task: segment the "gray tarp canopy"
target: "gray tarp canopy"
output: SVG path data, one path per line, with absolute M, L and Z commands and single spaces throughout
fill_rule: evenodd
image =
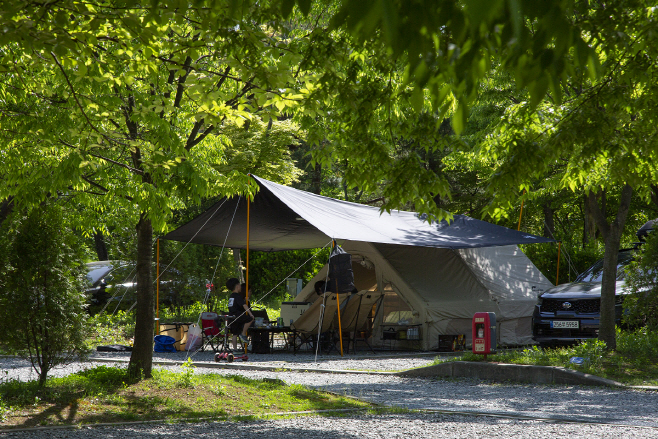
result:
M 499 340 L 502 344 L 517 345 L 531 342 L 530 320 L 536 301 L 537 294 L 551 287 L 551 283 L 518 248 L 517 244 L 548 242 L 553 241 L 456 214 L 453 222 L 428 223 L 411 212 L 380 213 L 378 208 L 328 198 L 287 187 L 255 177 L 260 189 L 250 207 L 250 249 L 264 251 L 323 247 L 335 238 L 352 257 L 352 266 L 359 293 L 370 300 L 353 324 L 346 322 L 347 327 L 355 331 L 360 331 L 375 302 L 381 305 L 373 318 L 372 341 L 375 346 L 382 342 L 384 329 L 405 323 L 421 324 L 422 349 L 435 349 L 439 334 L 466 334 L 470 341 L 471 320 L 474 312 L 496 312 Z M 165 239 L 221 246 L 244 249 L 246 242 L 247 205 L 244 198 L 223 199 L 193 220 L 167 235 Z M 293 323 L 297 329 L 315 332 L 319 322 L 317 313 L 320 304 L 316 303 Z M 314 281 L 326 279 L 327 265 L 305 287 L 296 300 L 313 301 L 318 297 L 313 290 Z M 330 309 L 322 326 L 333 324 L 335 311 Z M 349 318 L 350 309 L 343 310 Z
M 389 213 L 380 213 L 379 208 L 329 198 L 288 187 L 254 176 L 260 188 L 250 207 L 250 249 L 258 251 L 276 251 L 324 247 L 332 238 L 341 241 L 353 241 L 421 247 L 458 249 L 549 242 L 553 240 L 509 229 L 462 215 L 455 215 L 452 222 L 443 221 L 430 224 L 413 212 L 393 211 Z M 164 239 L 202 244 L 240 248 L 246 248 L 247 204 L 242 196 L 221 200 L 205 212 L 184 225 L 164 236 Z

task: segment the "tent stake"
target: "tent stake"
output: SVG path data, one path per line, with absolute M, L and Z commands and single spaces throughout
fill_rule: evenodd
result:
M 556 281 L 555 285 L 558 285 L 559 283 L 559 275 L 560 259 L 561 241 L 558 241 L 558 247 L 557 266 L 557 270 Z

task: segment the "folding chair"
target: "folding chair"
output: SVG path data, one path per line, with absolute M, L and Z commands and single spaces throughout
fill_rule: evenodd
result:
M 205 351 L 206 346 L 208 345 L 212 348 L 213 352 L 217 352 L 218 350 L 217 346 L 219 341 L 220 329 L 217 321 L 218 315 L 216 312 L 201 312 L 202 342 L 201 351 Z
M 321 329 L 318 331 L 320 313 L 322 312 L 323 298 L 319 297 L 304 314 L 295 321 L 292 326 L 294 338 L 293 341 L 293 352 L 305 345 L 315 350 L 318 337 L 318 332 L 320 332 L 320 347 L 325 354 L 332 351 L 335 347 L 338 340 L 332 328 L 337 308 L 336 294 L 328 293 L 325 302 L 325 309 Z M 340 296 L 344 298 L 345 294 Z
M 203 312 L 201 315 L 202 325 L 202 335 L 203 339 L 201 351 L 209 344 L 215 353 L 220 352 L 232 352 L 230 339 L 233 332 L 231 328 L 231 323 L 235 320 L 235 316 L 228 313 Z M 240 339 L 238 339 L 241 347 L 239 351 L 244 351 L 244 345 Z

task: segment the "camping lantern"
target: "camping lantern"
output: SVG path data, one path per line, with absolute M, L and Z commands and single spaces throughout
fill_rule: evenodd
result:
M 472 325 L 472 350 L 474 354 L 481 354 L 485 355 L 485 360 L 487 354 L 495 353 L 496 347 L 496 320 L 495 313 L 491 312 L 479 312 L 474 314 Z

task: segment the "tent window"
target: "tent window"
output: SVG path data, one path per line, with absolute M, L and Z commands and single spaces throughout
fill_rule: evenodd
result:
M 403 325 L 415 323 L 411 308 L 402 300 L 398 294 L 393 291 L 390 291 L 389 288 L 385 288 L 384 298 L 382 306 L 383 306 L 383 324 L 399 324 Z

